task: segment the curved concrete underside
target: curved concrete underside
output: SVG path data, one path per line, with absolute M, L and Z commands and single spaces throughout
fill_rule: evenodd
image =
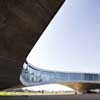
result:
M 61 84 L 67 86 L 68 86 L 72 88 L 81 92 L 85 92 L 90 90 L 91 89 L 100 89 L 100 83 L 87 83 L 75 82 L 77 83 L 73 82 L 66 83 L 68 82 L 64 83 Z
M 12 87 L 20 84 L 19 79 L 19 77 L 22 65 L 24 63 L 25 59 L 32 48 L 38 39 L 53 17 L 61 6 L 64 1 L 65 0 L 0 0 L 0 89 L 2 89 Z

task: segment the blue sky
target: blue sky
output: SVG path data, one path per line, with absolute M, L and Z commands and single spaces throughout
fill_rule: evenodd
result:
M 38 41 L 31 51 L 27 58 L 27 61 L 33 65 L 38 67 L 41 68 L 53 70 L 68 71 L 88 72 L 99 72 L 100 74 L 100 0 L 66 0 L 64 4 L 55 16 L 46 29 L 43 33 L 43 34 Z

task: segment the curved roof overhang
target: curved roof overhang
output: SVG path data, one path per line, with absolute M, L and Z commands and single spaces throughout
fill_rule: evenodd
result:
M 0 0 L 0 89 L 8 88 L 11 87 L 16 86 L 20 84 L 19 77 L 22 65 L 24 62 L 28 54 L 43 32 L 58 10 L 61 6 L 63 4 L 64 0 Z

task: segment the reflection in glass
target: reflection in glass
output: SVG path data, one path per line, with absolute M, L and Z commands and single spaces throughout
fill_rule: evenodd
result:
M 80 73 L 64 72 L 58 72 L 45 70 L 39 69 L 35 67 L 28 64 L 24 63 L 22 72 L 20 77 L 21 77 L 22 84 L 24 81 L 24 84 L 27 83 L 30 85 L 41 84 L 52 83 L 63 82 L 61 83 L 66 82 L 86 82 L 90 83 L 95 81 L 96 82 L 100 82 L 100 74 L 84 73 Z M 23 82 L 22 80 L 23 78 Z

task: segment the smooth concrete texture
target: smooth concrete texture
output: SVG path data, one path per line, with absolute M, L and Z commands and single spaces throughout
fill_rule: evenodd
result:
M 15 86 L 20 84 L 19 80 L 19 76 L 21 71 L 22 66 L 28 54 L 37 41 L 41 35 L 58 10 L 61 6 L 63 4 L 64 0 L 0 0 L 0 89 L 8 88 L 11 87 L 15 87 Z
M 92 89 L 100 89 L 100 83 L 94 83 L 96 82 L 92 83 L 90 83 L 86 82 L 88 83 L 82 82 L 84 83 L 80 82 L 70 82 L 68 83 L 67 81 L 66 83 L 62 83 L 62 85 L 68 86 L 74 89 L 75 90 L 77 90 L 82 93 L 85 93 L 91 90 Z
M 86 94 L 88 95 L 68 95 L 70 96 L 66 95 L 56 95 L 42 96 L 44 95 L 40 96 L 21 96 L 17 97 L 19 96 L 13 97 L 0 97 L 0 100 L 100 100 L 100 93 L 99 95 L 93 94 L 88 94 L 90 95 Z

